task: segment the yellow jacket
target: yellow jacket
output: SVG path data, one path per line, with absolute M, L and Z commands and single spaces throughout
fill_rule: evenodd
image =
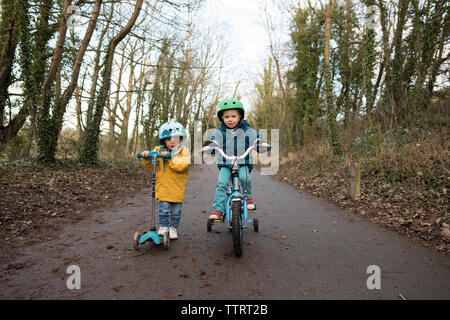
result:
M 184 202 L 190 162 L 190 151 L 184 147 L 171 159 L 167 160 L 168 159 L 157 158 L 158 164 L 156 175 L 156 179 L 155 198 L 161 201 L 174 202 Z M 151 159 L 142 158 L 142 162 L 145 167 L 152 168 L 152 164 Z M 153 149 L 159 151 L 159 146 Z

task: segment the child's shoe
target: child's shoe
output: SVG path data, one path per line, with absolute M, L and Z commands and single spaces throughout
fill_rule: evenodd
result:
M 217 209 L 212 212 L 211 213 L 209 217 L 210 220 L 217 220 L 222 219 L 223 215 L 225 214 L 219 210 L 218 211 Z
M 166 227 L 160 227 L 158 231 L 158 236 L 165 236 L 163 235 L 167 232 L 168 228 Z
M 252 198 L 251 198 L 247 200 L 247 209 L 249 210 L 253 210 L 255 209 L 255 205 Z
M 174 240 L 178 238 L 177 233 L 177 229 L 173 227 L 170 227 L 169 230 L 169 238 L 170 240 Z

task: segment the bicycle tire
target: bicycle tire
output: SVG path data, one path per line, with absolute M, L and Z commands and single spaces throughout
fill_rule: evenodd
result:
M 212 231 L 212 222 L 209 218 L 207 221 L 207 231 L 210 232 Z
M 234 201 L 231 206 L 232 216 L 232 232 L 233 246 L 234 254 L 238 257 L 242 256 L 243 248 L 243 232 L 241 224 L 241 211 L 242 203 L 239 201 Z
M 256 217 L 255 219 L 254 217 L 253 222 L 254 231 L 257 232 L 259 231 L 259 221 Z

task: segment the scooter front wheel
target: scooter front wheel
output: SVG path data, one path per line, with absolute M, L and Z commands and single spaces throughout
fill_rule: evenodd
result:
M 165 232 L 167 233 L 164 233 L 163 238 L 163 245 L 165 250 L 168 250 L 169 248 L 170 243 L 169 236 L 169 232 Z

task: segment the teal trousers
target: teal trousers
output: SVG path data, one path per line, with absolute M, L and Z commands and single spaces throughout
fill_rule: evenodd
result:
M 218 181 L 216 186 L 216 190 L 213 208 L 221 211 L 225 212 L 227 197 L 227 191 L 231 174 L 231 169 L 226 167 L 222 167 L 219 172 Z M 239 170 L 239 178 L 244 191 L 247 190 L 247 198 L 250 199 L 252 194 L 252 182 L 251 177 L 248 166 L 242 166 Z

